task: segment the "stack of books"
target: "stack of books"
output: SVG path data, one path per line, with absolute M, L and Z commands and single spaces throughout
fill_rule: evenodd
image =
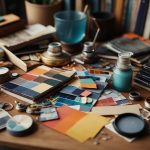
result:
M 31 103 L 37 102 L 37 103 L 45 98 L 46 95 L 47 97 L 47 94 L 51 94 L 56 91 L 62 88 L 68 84 L 73 78 L 74 80 L 75 72 L 73 71 L 66 71 L 53 69 L 46 66 L 42 65 L 30 71 L 15 79 L 5 83 L 1 85 L 1 90 L 6 93 L 14 97 L 24 101 L 33 104 Z
M 13 51 L 19 50 L 23 48 L 27 48 L 29 46 L 34 45 L 42 41 L 44 41 L 53 37 L 55 33 L 55 28 L 49 25 L 50 26 L 45 26 L 41 24 L 32 24 L 34 25 L 29 25 L 24 29 L 9 35 L 4 37 L 0 38 L 0 45 L 2 45 L 9 49 L 9 50 L 15 52 Z
M 134 80 L 135 84 L 143 88 L 148 90 L 149 92 L 150 90 L 150 62 L 149 62 L 147 63 L 143 66 L 143 67 L 136 75 Z
M 150 45 L 148 41 L 144 40 L 143 39 L 143 38 L 137 35 L 132 33 L 133 34 L 127 33 L 122 36 L 109 41 L 105 43 L 101 46 L 96 48 L 95 52 L 97 53 L 99 57 L 105 58 L 116 59 L 118 58 L 118 54 L 124 52 L 131 52 L 133 54 L 131 60 L 132 62 L 138 66 L 142 66 L 145 63 L 150 59 Z

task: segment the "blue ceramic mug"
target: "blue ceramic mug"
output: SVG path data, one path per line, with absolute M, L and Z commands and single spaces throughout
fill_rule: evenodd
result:
M 64 43 L 71 44 L 75 44 L 80 42 L 85 36 L 86 27 L 87 17 L 85 13 L 77 11 L 60 11 L 56 13 L 55 12 L 54 17 L 55 23 L 56 33 L 60 41 L 62 41 Z

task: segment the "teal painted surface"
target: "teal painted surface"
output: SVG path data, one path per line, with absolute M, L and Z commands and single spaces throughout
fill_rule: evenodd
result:
M 132 86 L 132 70 L 131 68 L 127 70 L 123 70 L 116 68 L 115 68 L 113 72 L 112 84 L 114 89 L 118 91 L 125 92 L 130 91 L 130 90 Z

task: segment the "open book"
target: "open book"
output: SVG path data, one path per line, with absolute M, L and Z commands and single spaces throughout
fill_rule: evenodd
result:
M 21 30 L 19 31 L 9 35 L 10 36 L 6 36 L 2 38 L 0 38 L 0 45 L 7 47 L 8 49 L 12 51 L 12 50 L 16 50 L 30 45 L 32 44 L 46 39 L 52 37 L 52 36 L 55 32 L 55 28 L 51 26 L 46 26 L 39 24 L 33 24 L 35 25 L 30 25 L 25 28 L 27 29 Z

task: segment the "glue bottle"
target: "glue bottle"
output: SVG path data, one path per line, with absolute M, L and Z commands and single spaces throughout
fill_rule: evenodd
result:
M 121 53 L 117 56 L 119 56 L 117 62 L 116 66 L 113 71 L 112 84 L 112 85 L 114 89 L 119 91 L 122 92 L 126 92 L 130 91 L 130 90 L 132 86 L 132 75 L 133 73 L 131 64 L 130 59 L 132 55 L 132 53 L 130 52 L 123 52 L 125 53 Z

